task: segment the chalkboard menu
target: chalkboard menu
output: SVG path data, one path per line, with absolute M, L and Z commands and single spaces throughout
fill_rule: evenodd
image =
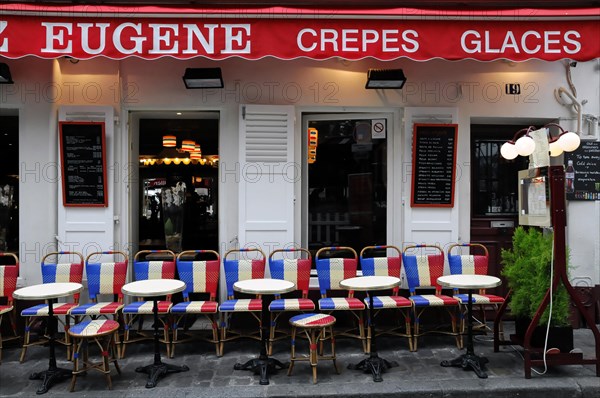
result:
M 582 141 L 578 149 L 572 152 L 565 153 L 565 176 L 566 182 L 565 186 L 566 192 L 566 198 L 569 200 L 600 200 L 600 142 L 596 141 Z M 572 181 L 568 180 L 572 177 Z
M 412 178 L 411 207 L 453 207 L 455 174 L 457 124 L 415 124 L 413 134 L 412 162 L 413 168 Z
M 107 206 L 106 183 L 105 138 L 105 126 L 103 122 L 60 122 L 59 126 L 63 200 L 63 206 Z

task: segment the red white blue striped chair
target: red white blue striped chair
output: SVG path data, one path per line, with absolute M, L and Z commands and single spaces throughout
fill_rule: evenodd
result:
M 11 257 L 14 261 L 14 265 L 0 265 L 0 298 L 5 298 L 5 303 L 0 305 L 0 362 L 1 364 L 2 357 L 3 337 L 1 333 L 2 329 L 2 321 L 4 314 L 7 314 L 9 318 L 13 335 L 8 338 L 4 338 L 4 341 L 13 340 L 19 338 L 17 332 L 13 298 L 13 293 L 16 289 L 17 280 L 19 272 L 19 264 L 17 256 L 11 253 L 4 253 L 0 252 L 0 257 Z
M 220 350 L 218 324 L 218 304 L 216 300 L 220 270 L 220 255 L 214 250 L 188 250 L 180 253 L 177 257 L 177 267 L 179 279 L 186 283 L 186 287 L 183 293 L 183 302 L 174 305 L 171 309 L 171 313 L 174 317 L 173 322 L 173 334 L 171 356 L 174 356 L 175 345 L 189 341 L 196 337 L 215 344 L 216 355 L 220 356 Z M 212 338 L 204 338 L 196 332 L 193 336 L 189 331 L 190 323 L 184 322 L 184 331 L 188 336 L 182 340 L 179 336 L 179 324 L 189 316 L 197 316 L 204 315 L 211 322 Z M 211 259 L 207 260 L 195 260 L 196 256 L 210 255 Z M 192 295 L 203 295 L 206 300 L 192 300 Z
M 390 276 L 400 278 L 401 272 L 401 250 L 395 246 L 389 245 L 383 245 L 381 246 L 368 246 L 362 249 L 360 255 L 360 261 L 363 276 Z M 399 286 L 393 288 L 390 295 L 377 295 L 373 297 L 374 316 L 377 316 L 381 310 L 398 310 L 404 319 L 404 331 L 400 332 L 401 326 L 396 326 L 386 329 L 380 328 L 378 334 L 384 334 L 400 336 L 408 339 L 409 348 L 412 352 L 411 316 L 412 310 L 412 301 L 405 297 L 399 295 Z M 371 329 L 369 326 L 367 337 L 367 352 L 370 353 L 371 335 Z M 369 302 L 367 297 L 364 302 L 368 308 Z M 392 251 L 393 254 L 387 255 L 388 251 Z M 394 315 L 393 320 L 400 319 Z
M 261 319 L 262 301 L 260 297 L 240 299 L 236 298 L 233 286 L 235 282 L 243 280 L 265 278 L 265 270 L 266 256 L 260 249 L 250 248 L 245 248 L 241 249 L 233 249 L 226 252 L 223 258 L 223 263 L 226 281 L 227 299 L 218 307 L 222 317 L 221 325 L 220 352 L 223 356 L 225 342 L 244 337 L 260 340 L 260 327 Z M 258 327 L 255 332 L 246 332 L 239 330 L 234 330 L 230 327 L 233 313 L 249 313 L 258 321 Z M 260 256 L 257 258 L 240 258 L 249 252 L 254 252 Z M 229 332 L 232 336 L 227 336 Z
M 410 293 L 410 299 L 413 303 L 413 351 L 417 350 L 418 337 L 429 332 L 435 332 L 447 334 L 454 336 L 456 341 L 457 347 L 461 348 L 460 336 L 457 326 L 457 318 L 456 311 L 459 306 L 459 300 L 454 297 L 442 294 L 441 287 L 437 282 L 438 277 L 443 276 L 444 266 L 444 252 L 439 246 L 433 245 L 412 245 L 405 248 L 402 254 L 402 259 L 404 266 Z M 451 331 L 437 329 L 422 332 L 420 328 L 420 318 L 424 311 L 431 308 L 444 308 L 450 316 L 451 322 Z M 426 288 L 435 290 L 433 294 L 416 294 L 416 290 Z M 417 252 L 421 254 L 408 254 Z
M 176 261 L 176 256 L 171 250 L 144 250 L 135 254 L 133 264 L 133 273 L 136 281 L 152 279 L 175 279 Z M 143 329 L 143 324 L 144 316 L 153 316 L 153 301 L 138 297 L 137 300 L 125 306 L 122 311 L 124 316 L 124 336 L 121 351 L 121 358 L 124 358 L 127 344 L 145 340 L 149 340 L 153 339 L 153 332 L 147 334 Z M 172 306 L 171 295 L 167 295 L 164 300 L 157 300 L 158 308 L 159 320 L 163 326 L 163 338 L 159 341 L 165 345 L 168 357 L 170 353 L 169 328 L 169 321 L 164 317 L 168 317 Z M 131 336 L 131 328 L 135 321 L 139 322 L 136 330 L 138 335 L 134 337 Z M 149 255 L 165 258 L 167 260 L 153 260 L 147 259 Z
M 61 251 L 49 253 L 43 257 L 41 263 L 42 283 L 71 282 L 82 283 L 84 264 L 83 256 L 77 252 Z M 37 321 L 39 317 L 48 317 L 48 303 L 44 303 L 24 309 L 21 313 L 22 316 L 27 318 L 25 327 L 24 340 L 20 358 L 20 362 L 24 361 L 28 347 L 35 345 L 46 344 L 47 338 L 41 338 L 34 342 L 30 341 L 31 326 Z M 71 344 L 69 336 L 67 332 L 70 327 L 70 314 L 72 310 L 79 305 L 80 293 L 74 294 L 72 302 L 58 302 L 53 304 L 53 313 L 64 326 L 64 339 L 57 339 L 56 342 L 66 345 L 67 349 L 67 358 L 71 359 Z M 78 258 L 79 262 L 65 263 L 58 263 L 59 256 L 67 256 Z M 47 263 L 46 260 L 51 256 L 56 258 L 57 263 Z M 59 316 L 64 316 L 65 320 L 63 323 Z
M 128 260 L 127 254 L 121 251 L 104 251 L 90 253 L 87 257 L 85 263 L 88 290 L 90 302 L 79 306 L 75 308 L 71 311 L 71 315 L 75 318 L 75 322 L 79 322 L 80 318 L 88 316 L 94 319 L 111 317 L 115 320 L 119 319 L 121 311 L 124 306 L 122 288 L 126 281 L 127 276 Z M 115 256 L 119 261 L 98 262 L 102 256 Z M 110 295 L 110 301 L 99 301 L 99 297 Z M 120 341 L 118 333 L 115 338 L 117 346 L 120 346 Z M 97 260 L 94 263 L 91 259 Z
M 300 294 L 300 297 L 294 298 L 288 296 L 284 297 L 277 295 L 270 305 L 271 319 L 268 351 L 270 356 L 272 352 L 272 346 L 277 330 L 277 321 L 281 314 L 285 312 L 295 312 L 314 311 L 315 305 L 313 301 L 308 298 L 308 294 L 310 281 L 310 274 L 312 266 L 312 257 L 310 253 L 307 249 L 299 248 L 291 248 L 287 249 L 277 249 L 270 253 L 269 258 L 269 269 L 271 278 L 292 281 L 296 286 L 296 292 L 291 294 Z M 295 255 L 301 256 L 305 253 L 305 258 L 293 258 Z M 284 256 L 286 253 L 290 253 L 292 258 Z M 281 254 L 283 258 L 274 258 Z M 290 333 L 285 333 L 282 337 L 286 336 Z
M 478 243 L 463 243 L 461 244 L 453 244 L 448 249 L 448 258 L 450 273 L 455 274 L 484 275 L 488 275 L 488 260 L 489 256 L 487 248 L 483 245 Z M 486 293 L 485 289 L 481 289 L 477 294 L 472 294 L 473 305 L 479 308 L 481 316 L 475 328 L 487 330 L 486 308 L 492 308 L 495 314 L 505 301 L 504 297 Z M 464 332 L 466 308 L 468 304 L 468 294 L 464 293 L 460 294 L 456 288 L 454 297 L 457 297 L 463 307 L 461 314 L 461 330 Z M 483 254 L 452 254 L 452 249 L 466 247 L 472 252 L 474 248 Z M 500 322 L 499 327 L 499 333 L 502 333 L 502 325 Z
M 338 246 L 340 247 L 325 247 L 318 250 L 315 256 L 317 275 L 321 297 L 318 302 L 319 310 L 325 313 L 330 313 L 334 311 L 348 311 L 354 318 L 357 324 L 357 328 L 336 332 L 336 335 L 346 336 L 356 338 L 361 340 L 363 347 L 363 351 L 367 353 L 366 339 L 364 329 L 364 318 L 363 313 L 366 307 L 364 302 L 354 296 L 354 292 L 350 290 L 343 296 L 329 297 L 328 294 L 335 292 L 346 291 L 338 285 L 342 280 L 357 276 L 358 256 L 355 250 L 350 247 Z M 330 253 L 326 258 L 322 258 L 326 253 Z M 358 333 L 354 332 L 358 328 Z M 345 255 L 351 257 L 342 257 Z

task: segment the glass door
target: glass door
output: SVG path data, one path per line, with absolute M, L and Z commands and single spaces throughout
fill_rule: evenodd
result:
M 364 246 L 378 244 L 385 244 L 388 228 L 387 218 L 388 190 L 388 142 L 391 119 L 388 115 L 374 114 L 338 114 L 334 115 L 306 115 L 303 123 L 305 142 L 304 149 L 306 165 L 303 177 L 303 191 L 307 199 L 303 211 L 306 245 L 313 253 L 321 247 L 330 246 L 350 246 L 359 253 Z

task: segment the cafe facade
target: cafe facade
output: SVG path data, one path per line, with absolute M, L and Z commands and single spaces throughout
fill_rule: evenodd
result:
M 598 143 L 600 108 L 600 12 L 598 8 L 465 11 L 397 8 L 344 10 L 273 7 L 258 9 L 13 4 L 0 4 L 0 61 L 9 71 L 11 84 L 0 84 L 0 118 L 12 145 L 3 146 L 7 172 L 2 185 L 11 193 L 4 250 L 16 252 L 21 262 L 20 286 L 40 282 L 39 262 L 47 251 L 126 250 L 131 256 L 141 249 L 213 249 L 223 253 L 233 247 L 260 247 L 265 253 L 293 245 L 312 249 L 339 244 L 359 249 L 374 244 L 406 245 L 428 243 L 446 248 L 457 242 L 481 241 L 490 249 L 492 274 L 500 275 L 500 249 L 508 246 L 519 216 L 517 170 L 528 167 L 525 156 L 508 162 L 500 157 L 499 148 L 524 127 L 557 124 L 564 130 L 577 131 L 583 143 Z M 588 286 L 600 284 L 600 195 L 584 181 L 598 181 L 598 171 L 574 162 L 582 193 L 567 202 L 567 235 L 573 284 Z M 195 88 L 182 78 L 187 73 L 214 79 L 218 87 Z M 93 147 L 94 168 L 71 168 Z M 552 164 L 567 164 L 567 154 L 552 159 Z M 97 135 L 86 143 L 88 129 Z M 381 76 L 395 81 L 374 81 Z M 366 88 L 368 79 L 376 88 Z

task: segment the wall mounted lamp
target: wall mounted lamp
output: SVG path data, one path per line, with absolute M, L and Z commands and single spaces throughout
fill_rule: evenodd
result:
M 500 151 L 503 158 L 510 160 L 515 158 L 519 155 L 524 156 L 529 156 L 535 151 L 535 142 L 529 133 L 537 129 L 533 126 L 529 126 L 516 132 L 512 140 L 508 141 L 501 146 Z M 553 126 L 558 128 L 561 132 L 558 137 L 552 137 L 547 129 L 550 156 L 555 157 L 560 155 L 564 152 L 571 152 L 578 148 L 580 144 L 580 138 L 578 134 L 574 132 L 565 131 L 560 125 L 554 123 L 550 123 L 542 127 L 545 128 Z
M 12 84 L 14 83 L 12 79 L 11 74 L 9 67 L 6 63 L 0 63 L 0 84 Z
M 219 88 L 223 88 L 224 86 L 222 77 L 221 68 L 186 68 L 183 78 L 184 83 L 187 89 Z
M 365 87 L 367 89 L 402 89 L 407 80 L 402 69 L 369 69 L 367 75 L 367 81 Z

